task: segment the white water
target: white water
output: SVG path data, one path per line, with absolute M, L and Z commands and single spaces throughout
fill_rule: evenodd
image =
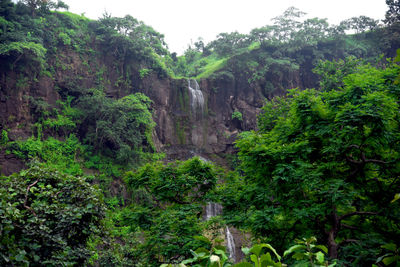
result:
M 234 238 L 231 233 L 228 226 L 226 226 L 225 235 L 226 233 L 226 243 L 227 251 L 229 255 L 229 258 L 233 260 L 233 262 L 236 262 L 236 254 L 235 243 Z M 221 215 L 223 210 L 223 206 L 222 205 L 217 203 L 210 202 L 206 204 L 205 211 L 205 220 L 209 220 L 211 218 L 215 216 Z
M 211 218 L 215 216 L 221 215 L 222 213 L 222 205 L 216 203 L 208 202 L 205 208 L 205 220 L 209 220 Z
M 197 113 L 195 112 L 201 111 L 200 115 L 201 114 L 203 113 L 204 103 L 204 99 L 202 91 L 200 89 L 199 85 L 195 79 L 189 79 L 188 82 L 188 88 L 190 93 L 190 97 L 192 113 L 195 114 Z
M 228 226 L 226 226 L 226 233 L 227 247 L 227 251 L 229 254 L 229 258 L 233 260 L 233 262 L 236 262 L 236 258 L 235 257 L 236 253 L 235 248 L 235 244 L 234 239 L 230 231 Z

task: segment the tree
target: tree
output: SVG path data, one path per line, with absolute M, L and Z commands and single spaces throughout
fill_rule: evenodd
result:
M 82 265 L 90 256 L 90 252 L 86 245 L 90 237 L 99 233 L 101 225 L 100 221 L 105 217 L 105 208 L 102 201 L 102 196 L 98 190 L 87 183 L 84 178 L 64 174 L 38 163 L 34 162 L 30 168 L 8 177 L 0 177 L 0 266 L 21 266 L 30 265 L 34 266 L 47 265 Z
M 344 84 L 344 78 L 348 75 L 357 71 L 359 66 L 362 64 L 362 60 L 354 57 L 348 57 L 344 60 L 341 59 L 329 61 L 329 60 L 322 61 L 322 60 L 317 63 L 315 68 L 314 68 L 313 72 L 319 75 L 320 81 L 319 83 L 321 90 L 328 91 L 343 88 Z
M 211 164 L 203 161 L 198 158 L 193 158 L 184 162 L 177 162 L 166 165 L 159 162 L 154 164 L 148 164 L 139 169 L 137 172 L 129 172 L 126 177 L 127 184 L 133 189 L 144 188 L 148 193 L 152 195 L 156 203 L 160 206 L 162 202 L 184 204 L 189 204 L 198 201 L 203 198 L 207 192 L 214 188 L 218 177 L 215 167 Z
M 358 71 L 343 78 L 343 88 L 322 92 L 314 90 L 292 90 L 289 102 L 278 108 L 280 116 L 261 115 L 262 129 L 258 132 L 246 132 L 237 143 L 242 168 L 245 173 L 245 188 L 238 198 L 248 200 L 246 210 L 250 210 L 247 222 L 256 232 L 275 240 L 274 244 L 284 243 L 286 239 L 317 233 L 329 248 L 329 256 L 334 259 L 340 257 L 345 261 L 355 261 L 354 255 L 360 255 L 357 260 L 360 265 L 372 264 L 379 255 L 379 244 L 400 239 L 400 228 L 396 222 L 400 217 L 397 203 L 390 203 L 400 184 L 399 146 L 400 140 L 398 99 L 400 87 L 394 82 L 400 70 L 397 64 L 382 70 L 367 66 L 358 67 Z M 237 204 L 238 209 L 242 209 L 244 204 Z M 237 207 L 231 206 L 231 211 Z
M 329 24 L 326 19 L 312 18 L 313 19 L 308 19 L 303 22 L 299 25 L 299 30 L 295 33 L 294 38 L 295 41 L 299 41 L 304 44 L 310 45 L 314 45 L 315 44 L 319 41 L 329 36 L 330 32 Z
M 386 4 L 387 4 L 389 9 L 386 11 L 385 18 L 384 22 L 389 25 L 393 24 L 398 23 L 400 22 L 400 1 L 398 0 L 386 0 Z
M 13 59 L 10 65 L 13 69 L 17 62 L 23 58 L 29 59 L 38 63 L 41 69 L 45 63 L 45 55 L 47 51 L 42 45 L 37 43 L 31 42 L 13 42 L 9 43 L 0 44 L 0 56 Z
M 231 32 L 233 33 L 220 33 L 217 37 L 217 39 L 213 41 L 209 44 L 209 48 L 214 49 L 214 50 L 218 55 L 222 56 L 226 56 L 231 55 L 237 51 L 238 49 L 246 47 L 250 44 L 249 39 L 247 35 L 236 32 Z
M 114 158 L 121 163 L 128 163 L 134 160 L 140 160 L 143 151 L 150 151 L 154 150 L 151 135 L 154 124 L 150 110 L 151 100 L 140 92 L 133 95 L 129 95 L 117 100 L 107 98 L 103 92 L 99 90 L 93 90 L 79 99 L 78 107 L 85 111 L 83 122 L 87 142 L 92 145 L 96 151 Z
M 53 1 L 45 0 L 21 0 L 21 2 L 25 4 L 30 8 L 32 17 L 33 16 L 35 16 L 37 12 L 37 10 L 40 10 L 40 12 L 46 12 L 51 9 L 60 9 L 58 8 L 68 9 L 68 5 L 66 5 L 63 1 L 57 0 L 57 2 Z
M 272 19 L 272 20 L 277 28 L 276 32 L 275 33 L 275 38 L 281 41 L 289 41 L 297 30 L 300 24 L 299 19 L 300 18 L 307 14 L 306 13 L 301 11 L 298 9 L 294 7 L 289 7 L 283 14 L 279 16 Z
M 355 30 L 356 33 L 360 33 L 364 32 L 368 30 L 373 30 L 377 28 L 379 23 L 379 21 L 366 16 L 361 16 L 357 17 L 353 17 L 349 19 L 345 20 L 340 23 L 340 25 L 343 29 L 350 30 Z
M 263 26 L 265 27 L 257 28 L 253 29 L 250 33 L 250 37 L 252 41 L 257 41 L 261 43 L 274 40 L 274 34 L 276 31 L 276 26 Z
M 212 164 L 195 157 L 186 161 L 166 164 L 159 162 L 147 164 L 135 171 L 127 172 L 124 180 L 134 195 L 143 197 L 131 207 L 126 217 L 126 222 L 134 232 L 139 230 L 144 238 L 134 255 L 146 259 L 145 266 L 159 266 L 163 262 L 177 263 L 184 256 L 190 255 L 190 249 L 195 250 L 201 244 L 193 238 L 201 234 L 201 224 L 198 218 L 201 214 L 203 206 L 208 194 L 215 188 L 218 179 L 222 176 L 218 169 Z

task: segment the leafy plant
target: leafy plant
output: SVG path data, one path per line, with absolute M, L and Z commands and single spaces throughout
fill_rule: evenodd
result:
M 8 132 L 7 131 L 3 129 L 1 132 L 0 145 L 5 145 L 7 144 L 9 140 L 8 136 Z
M 240 121 L 244 120 L 243 119 L 243 116 L 241 112 L 236 110 L 232 113 L 232 120 L 236 119 Z
M 391 265 L 392 264 L 396 264 L 396 266 L 400 266 L 400 251 L 396 244 L 392 243 L 388 243 L 388 244 L 381 245 L 381 248 L 391 252 L 389 252 L 382 256 L 377 259 L 376 263 L 382 262 L 387 266 Z
M 384 69 L 377 69 L 370 66 L 359 67 L 356 73 L 349 74 L 342 79 L 343 89 L 321 92 L 314 90 L 292 90 L 289 97 L 276 102 L 278 114 L 272 116 L 268 113 L 261 115 L 262 126 L 259 132 L 245 132 L 237 143 L 242 168 L 245 172 L 241 196 L 234 196 L 236 204 L 227 198 L 228 210 L 231 218 L 241 217 L 242 223 L 260 235 L 268 233 L 268 237 L 282 249 L 289 238 L 300 235 L 308 235 L 312 231 L 321 233 L 321 238 L 327 241 L 329 258 L 336 258 L 340 256 L 349 261 L 356 255 L 359 264 L 372 264 L 371 260 L 377 257 L 377 250 L 361 254 L 366 248 L 359 244 L 367 244 L 372 249 L 382 243 L 381 239 L 391 242 L 399 233 L 395 222 L 400 216 L 396 209 L 398 202 L 390 203 L 398 190 L 399 183 L 398 153 L 394 149 L 398 144 L 399 139 L 398 118 L 399 111 L 397 92 L 398 86 L 393 82 L 399 71 L 397 66 L 390 65 Z M 342 256 L 340 252 L 351 248 L 353 252 Z M 382 233 L 373 238 L 368 237 L 369 232 Z M 285 240 L 275 233 L 285 233 Z M 371 216 L 376 223 L 371 223 Z
M 250 248 L 242 248 L 242 252 L 243 251 L 245 255 L 249 255 L 251 260 L 254 264 L 255 265 L 249 264 L 247 264 L 248 266 L 261 267 L 266 266 L 270 266 L 277 267 L 286 266 L 286 265 L 281 263 L 281 257 L 271 245 L 269 244 L 261 243 L 263 244 L 257 244 Z M 277 261 L 274 261 L 271 256 L 270 252 L 263 253 L 263 248 L 266 248 L 272 252 Z M 238 267 L 246 267 L 246 264 L 247 263 L 240 263 L 234 266 Z
M 325 254 L 328 253 L 328 249 L 322 245 L 317 245 L 313 244 L 318 240 L 315 237 L 305 238 L 301 240 L 296 240 L 297 245 L 294 245 L 284 252 L 284 257 L 294 253 L 292 257 L 293 258 L 300 262 L 294 266 L 314 266 L 318 267 L 327 266 L 331 267 L 336 265 L 336 262 L 329 264 L 325 259 Z
M 86 182 L 85 178 L 73 176 L 61 173 L 53 168 L 49 168 L 37 162 L 33 162 L 30 168 L 8 177 L 1 177 L 0 182 L 0 262 L 1 266 L 16 265 L 38 265 L 42 264 L 55 265 L 72 265 L 77 264 L 82 265 L 91 254 L 86 245 L 90 237 L 100 233 L 101 226 L 100 221 L 104 218 L 105 210 L 100 192 Z

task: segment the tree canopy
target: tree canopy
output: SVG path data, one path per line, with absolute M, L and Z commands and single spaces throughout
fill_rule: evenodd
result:
M 8 177 L 0 177 L 0 265 L 5 266 L 21 266 L 30 265 L 34 266 L 47 265 L 81 265 L 91 256 L 91 252 L 86 245 L 90 237 L 101 232 L 101 221 L 106 214 L 101 192 L 87 183 L 84 178 L 68 175 L 35 162 L 30 168 Z
M 302 236 L 314 232 L 327 244 L 330 258 L 340 257 L 346 262 L 373 262 L 378 252 L 370 250 L 385 242 L 399 239 L 400 230 L 395 221 L 399 219 L 398 204 L 390 203 L 400 185 L 399 145 L 400 141 L 398 100 L 400 87 L 395 81 L 400 69 L 398 65 L 392 65 L 384 69 L 379 69 L 366 65 L 355 67 L 354 72 L 341 78 L 342 86 L 322 92 L 311 89 L 302 91 L 292 90 L 286 99 L 281 99 L 265 106 L 263 115 L 259 116 L 260 132 L 246 132 L 237 143 L 248 189 L 243 191 L 250 206 L 249 222 L 252 229 L 277 241 L 283 236 L 291 235 Z

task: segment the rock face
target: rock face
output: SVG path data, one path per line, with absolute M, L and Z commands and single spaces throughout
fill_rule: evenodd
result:
M 256 114 L 258 114 L 262 104 L 261 97 L 250 91 L 245 92 L 241 95 L 236 94 L 235 89 L 235 83 L 218 84 L 218 89 L 216 90 L 213 83 L 207 80 L 201 80 L 197 90 L 188 86 L 188 81 L 183 79 L 181 80 L 166 80 L 162 83 L 157 82 L 157 87 L 153 82 L 149 81 L 153 85 L 151 93 L 147 90 L 143 91 L 154 101 L 154 119 L 157 124 L 156 129 L 156 143 L 159 149 L 166 152 L 170 159 L 183 159 L 197 154 L 205 156 L 212 154 L 229 153 L 233 152 L 233 141 L 240 130 L 245 130 L 254 129 L 256 125 Z M 243 116 L 242 120 L 232 119 L 232 113 L 235 111 L 240 112 Z
M 200 155 L 206 158 L 216 160 L 215 155 L 223 156 L 234 151 L 233 143 L 239 132 L 256 128 L 256 117 L 266 98 L 270 98 L 274 95 L 284 94 L 285 90 L 279 89 L 284 84 L 285 88 L 304 87 L 300 72 L 293 72 L 279 78 L 271 77 L 271 83 L 278 89 L 271 93 L 266 93 L 261 82 L 254 84 L 249 83 L 248 77 L 233 70 L 233 74 L 225 75 L 223 70 L 209 78 L 200 80 L 174 79 L 152 72 L 145 77 L 140 76 L 140 67 L 131 62 L 129 75 L 121 78 L 128 82 L 121 83 L 120 71 L 114 65 L 113 59 L 102 54 L 94 59 L 84 55 L 79 55 L 67 48 L 58 49 L 57 64 L 54 59 L 49 59 L 48 64 L 54 66 L 54 74 L 38 74 L 35 69 L 30 69 L 28 63 L 12 70 L 0 65 L 0 130 L 7 129 L 11 140 L 25 139 L 32 135 L 32 125 L 35 120 L 35 110 L 42 105 L 55 106 L 57 100 L 64 98 L 66 93 L 78 96 L 80 91 L 98 86 L 99 82 L 103 81 L 102 85 L 108 97 L 119 98 L 132 93 L 141 92 L 145 94 L 153 100 L 153 116 L 156 126 L 153 136 L 157 149 L 166 153 L 168 160 L 183 159 L 189 158 L 195 155 Z M 10 169 L 6 166 L 8 160 L 2 159 L 3 170 Z M 19 169 L 12 167 L 13 172 Z M 235 113 L 241 116 L 231 116 Z

